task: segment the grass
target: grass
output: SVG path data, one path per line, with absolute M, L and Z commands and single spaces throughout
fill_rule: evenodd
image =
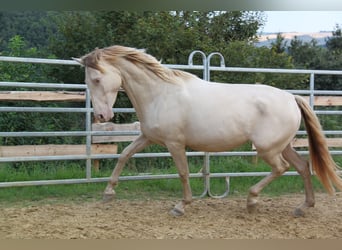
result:
M 101 200 L 102 194 L 106 183 L 92 183 L 90 184 L 50 185 L 42 186 L 14 187 L 0 189 L 0 203 L 5 204 L 39 202 L 57 201 L 74 201 Z M 8 163 L 0 165 L 0 181 L 17 181 L 78 178 L 85 178 L 85 163 L 72 161 L 58 162 L 35 162 L 15 164 Z M 126 181 L 122 181 L 116 189 L 118 199 L 162 199 L 166 198 L 181 199 L 182 195 L 182 188 L 179 179 L 164 179 L 162 180 Z M 270 171 L 270 168 L 260 160 L 256 163 L 249 157 L 212 157 L 211 162 L 211 172 L 245 172 Z M 303 182 L 299 176 L 283 176 L 273 182 L 263 190 L 262 194 L 274 196 L 291 193 L 304 193 Z M 230 183 L 230 195 L 237 196 L 246 196 L 250 187 L 262 179 L 264 177 L 232 177 Z M 143 172 L 154 174 L 177 173 L 171 159 L 156 159 L 163 162 L 158 169 L 149 167 L 156 164 L 151 158 L 147 165 L 143 166 Z M 141 159 L 132 159 L 121 175 L 137 175 L 142 172 L 141 165 Z M 225 191 L 225 180 L 222 178 L 211 178 L 211 192 L 215 195 L 222 195 Z M 93 177 L 108 177 L 112 170 L 113 164 L 113 160 L 103 160 L 100 171 L 91 173 Z M 202 178 L 192 178 L 190 181 L 194 196 L 199 196 L 204 191 L 204 186 Z M 193 157 L 189 162 L 190 172 L 194 173 L 199 172 L 203 162 L 202 157 Z M 323 191 L 322 187 L 315 177 L 313 177 L 315 191 Z M 338 158 L 339 162 L 342 162 L 341 158 Z

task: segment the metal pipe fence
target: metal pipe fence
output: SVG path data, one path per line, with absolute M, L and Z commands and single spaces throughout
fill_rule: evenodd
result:
M 83 131 L 25 132 L 0 132 L 0 137 L 61 137 L 65 136 L 78 137 L 82 137 L 86 138 L 86 154 L 82 155 L 46 156 L 6 157 L 0 157 L 0 163 L 13 162 L 48 161 L 73 160 L 86 160 L 86 165 L 85 178 L 77 179 L 49 180 L 0 182 L 0 187 L 65 184 L 88 183 L 104 182 L 109 180 L 109 178 L 93 178 L 91 172 L 91 161 L 94 159 L 115 159 L 119 158 L 120 154 L 93 154 L 91 151 L 91 136 L 108 135 L 114 136 L 121 135 L 137 135 L 140 131 L 91 131 L 91 115 L 93 111 L 91 104 L 89 91 L 85 84 L 33 83 L 35 82 L 0 82 L 0 87 L 22 87 L 36 89 L 36 88 L 69 89 L 85 91 L 85 104 L 84 108 L 63 108 L 41 107 L 0 107 L 0 114 L 4 112 L 34 112 L 67 113 L 85 113 L 85 126 Z M 224 58 L 221 53 L 215 52 L 208 55 L 201 51 L 193 51 L 189 56 L 188 65 L 163 65 L 169 68 L 187 70 L 203 70 L 203 80 L 210 80 L 210 71 L 233 72 L 264 73 L 277 74 L 306 74 L 310 76 L 309 90 L 287 90 L 293 94 L 309 95 L 310 105 L 314 108 L 314 97 L 317 95 L 342 95 L 342 91 L 331 91 L 315 90 L 315 75 L 342 75 L 342 71 L 324 70 L 312 70 L 253 68 L 226 67 Z M 218 152 L 214 153 L 204 152 L 186 152 L 188 157 L 200 156 L 204 158 L 204 165 L 202 173 L 191 173 L 190 178 L 203 178 L 204 182 L 204 189 L 200 197 L 207 195 L 216 198 L 220 198 L 228 195 L 229 191 L 230 177 L 265 176 L 270 172 L 211 173 L 210 168 L 210 161 L 211 157 L 233 156 L 256 156 L 256 151 L 233 151 L 231 152 Z M 29 58 L 7 57 L 0 56 L 0 62 L 31 63 L 69 65 L 78 65 L 76 61 L 68 60 Z M 171 179 L 178 178 L 178 174 L 171 174 L 155 175 L 145 174 L 147 175 L 127 176 L 121 176 L 120 181 L 137 180 Z M 218 196 L 212 194 L 210 184 L 210 178 L 225 178 L 226 182 L 226 190 L 223 194 Z M 132 157 L 136 158 L 165 157 L 171 157 L 170 153 L 155 153 L 137 153 Z M 333 115 L 341 115 L 342 111 L 336 110 L 332 111 L 322 110 L 315 110 L 316 114 Z M 114 108 L 113 112 L 132 113 L 136 111 L 132 108 Z M 202 59 L 202 65 L 194 65 L 193 61 L 194 55 L 200 55 Z M 214 57 L 219 57 L 220 61 L 220 66 L 211 66 L 211 59 Z M 327 135 L 342 135 L 342 131 L 333 131 L 323 131 Z M 334 155 L 342 155 L 342 151 L 335 150 L 330 152 Z M 297 175 L 297 172 L 290 171 L 284 174 L 288 176 Z M 305 135 L 306 131 L 298 131 L 298 135 Z M 299 151 L 300 154 L 307 155 L 309 151 Z

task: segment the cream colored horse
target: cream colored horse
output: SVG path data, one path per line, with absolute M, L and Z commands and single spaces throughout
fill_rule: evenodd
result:
M 318 120 L 311 108 L 303 98 L 288 93 L 279 89 L 262 85 L 234 84 L 224 84 L 207 82 L 191 74 L 182 71 L 169 69 L 163 66 L 153 57 L 137 49 L 119 46 L 114 46 L 106 48 L 97 49 L 79 59 L 74 59 L 85 66 L 85 81 L 90 91 L 95 116 L 100 120 L 107 121 L 114 117 L 112 107 L 116 100 L 117 94 L 121 87 L 125 90 L 136 111 L 141 124 L 141 135 L 127 147 L 122 152 L 114 169 L 104 193 L 106 199 L 112 198 L 115 194 L 114 187 L 118 182 L 119 176 L 127 160 L 134 154 L 152 143 L 166 146 L 173 158 L 183 186 L 183 200 L 175 206 L 171 212 L 174 215 L 183 215 L 185 206 L 192 202 L 192 194 L 189 182 L 189 173 L 185 149 L 186 145 L 195 150 L 208 151 L 225 151 L 230 150 L 248 141 L 252 141 L 256 148 L 259 157 L 263 158 L 272 168 L 271 173 L 250 189 L 247 201 L 247 207 L 249 211 L 254 211 L 257 203 L 257 197 L 262 189 L 277 177 L 281 175 L 293 165 L 303 178 L 305 189 L 305 201 L 295 211 L 295 215 L 302 215 L 305 209 L 314 206 L 314 196 L 308 162 L 300 157 L 293 149 L 290 144 L 300 125 L 302 115 L 308 132 L 310 147 L 310 153 L 313 169 L 322 183 L 329 193 L 334 193 L 334 185 L 342 191 L 342 181 L 336 173 L 336 166 L 329 153 L 327 145 Z

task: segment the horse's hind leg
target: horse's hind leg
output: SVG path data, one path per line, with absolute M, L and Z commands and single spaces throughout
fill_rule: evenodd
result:
M 315 202 L 313 189 L 311 179 L 311 175 L 308 161 L 304 160 L 290 145 L 288 145 L 283 152 L 283 155 L 286 160 L 292 165 L 293 165 L 301 176 L 303 180 L 305 189 L 305 200 L 303 204 L 296 208 L 294 212 L 294 216 L 303 216 L 304 214 L 304 210 L 315 205 Z
M 283 157 L 281 153 L 276 154 L 266 153 L 267 154 L 262 154 L 261 156 L 272 168 L 272 169 L 271 173 L 259 182 L 250 188 L 249 193 L 249 195 L 247 201 L 247 209 L 250 213 L 251 212 L 255 211 L 257 203 L 257 197 L 264 187 L 265 187 L 272 181 L 283 174 L 285 171 L 289 169 L 289 164 Z

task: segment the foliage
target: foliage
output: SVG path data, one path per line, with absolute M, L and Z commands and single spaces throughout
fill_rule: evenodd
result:
M 337 25 L 334 32 L 332 37 L 328 38 L 326 42 L 326 47 L 319 47 L 314 39 L 309 42 L 305 42 L 301 41 L 297 38 L 291 41 L 291 44 L 288 48 L 289 55 L 293 58 L 294 64 L 299 68 L 309 69 L 328 70 L 341 70 L 342 64 L 342 39 L 341 30 L 339 26 Z M 315 77 L 315 85 L 316 89 L 327 90 L 340 90 L 342 87 L 342 77 L 333 75 L 319 75 Z
M 51 66 L 46 65 L 33 64 L 15 63 L 8 63 L 0 62 L 0 81 L 11 81 L 34 82 L 55 81 L 57 80 L 50 77 Z M 23 57 L 38 57 L 55 58 L 51 54 L 49 55 L 43 52 L 34 47 L 29 47 L 24 39 L 20 35 L 16 35 L 10 39 L 8 44 L 1 54 L 4 56 Z
M 257 30 L 262 24 L 261 16 L 258 12 L 254 13 L 246 12 L 210 12 L 176 11 L 172 12 L 164 11 L 154 12 L 150 11 L 140 12 L 116 11 L 101 11 L 99 12 L 63 12 L 55 19 L 58 27 L 58 37 L 51 39 L 50 48 L 59 58 L 68 58 L 72 55 L 82 55 L 92 50 L 96 47 L 102 47 L 117 44 L 134 47 L 147 49 L 147 52 L 162 60 L 165 63 L 184 64 L 190 52 L 195 49 L 200 49 L 208 53 L 223 46 L 233 40 L 248 41 L 255 38 Z
M 277 50 L 271 49 L 264 47 L 258 48 L 249 43 L 241 41 L 230 42 L 225 48 L 224 47 L 221 51 L 225 58 L 227 66 L 232 67 L 261 68 L 272 68 L 293 69 L 294 66 L 290 57 L 284 52 L 278 53 Z M 212 80 L 220 82 L 243 83 L 254 83 L 265 84 L 285 89 L 292 89 L 305 88 L 307 79 L 308 77 L 304 75 L 281 74 L 259 73 L 230 73 L 226 74 L 214 72 L 211 74 Z
M 326 54 L 322 57 L 324 58 L 318 66 L 319 69 L 341 70 L 342 64 L 342 32 L 340 27 L 336 24 L 335 30 L 332 37 L 328 39 L 326 43 L 327 49 Z M 321 76 L 317 81 L 316 85 L 317 89 L 340 90 L 342 89 L 342 76 L 330 75 L 332 76 Z
M 302 69 L 312 69 L 317 65 L 319 64 L 324 52 L 324 48 L 318 46 L 316 40 L 314 40 L 314 39 L 309 42 L 304 42 L 297 37 L 296 37 L 290 42 L 290 46 L 288 47 L 288 51 L 289 55 L 293 58 L 294 63 L 295 63 L 297 68 Z
M 335 26 L 335 31 L 333 31 L 333 37 L 327 39 L 326 45 L 328 49 L 329 50 L 336 54 L 341 54 L 342 52 L 342 31 L 340 26 L 338 25 Z
M 0 51 L 1 51 L 8 47 L 8 43 L 11 38 L 18 35 L 24 38 L 27 43 L 29 47 L 34 47 L 42 49 L 48 45 L 48 41 L 49 35 L 55 31 L 55 23 L 49 19 L 48 12 L 42 11 L 0 11 Z
M 23 131 L 56 131 L 71 130 L 82 127 L 84 123 L 84 118 L 82 117 L 75 122 L 75 117 L 78 114 L 65 114 L 59 113 L 52 116 L 48 113 L 39 113 L 29 112 L 25 113 L 21 112 L 6 112 L 1 113 L 0 126 L 0 131 L 16 132 Z M 55 66 L 40 64 L 16 63 L 0 62 L 0 81 L 21 82 L 56 82 L 57 80 L 52 75 Z M 29 48 L 21 36 L 17 35 L 10 39 L 6 49 L 3 51 L 3 55 L 21 57 L 42 57 L 53 58 L 53 55 L 44 55 L 36 48 Z M 24 138 L 16 137 L 8 138 L 2 137 L 0 140 L 0 145 L 39 144 L 57 142 L 61 142 L 61 139 L 45 138 Z M 21 102 L 2 102 L 1 105 L 6 106 L 11 106 L 26 107 L 24 106 L 38 107 L 42 105 L 41 103 L 23 101 Z M 45 106 L 54 107 L 66 107 L 71 104 L 65 103 L 60 104 L 54 103 L 50 103 Z M 20 87 L 16 88 L 10 87 L 9 88 L 3 87 L 1 91 L 8 90 L 18 90 L 22 91 L 31 89 Z
M 208 20 L 209 26 L 209 30 L 208 34 L 213 40 L 218 42 L 223 45 L 233 41 L 252 41 L 256 39 L 257 31 L 264 22 L 264 18 L 260 13 L 256 12 L 230 11 L 232 12 L 220 11 L 222 12 L 210 12 L 209 15 L 210 19 Z

